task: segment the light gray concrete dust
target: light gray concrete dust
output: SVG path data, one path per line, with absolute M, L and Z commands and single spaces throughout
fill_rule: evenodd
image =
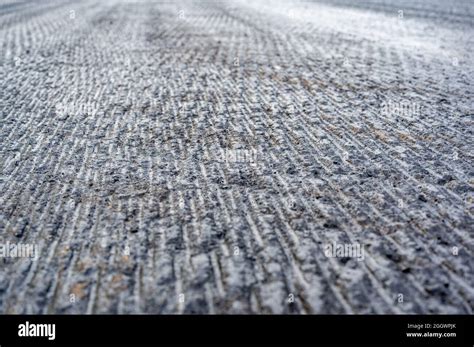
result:
M 0 0 L 0 313 L 472 313 L 474 305 L 473 214 L 473 148 L 474 4 L 471 0 L 269 1 L 129 1 L 18 1 Z M 36 259 L 24 252 L 31 246 Z

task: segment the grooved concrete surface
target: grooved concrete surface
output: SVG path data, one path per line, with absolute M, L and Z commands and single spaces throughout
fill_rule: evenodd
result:
M 11 313 L 472 313 L 474 304 L 473 245 L 473 36 L 474 4 L 471 0 L 335 1 L 307 2 L 273 1 L 0 1 L 0 169 L 0 242 L 37 246 L 38 260 L 8 256 L 0 260 L 0 312 Z M 343 246 L 346 252 L 333 254 L 326 250 Z

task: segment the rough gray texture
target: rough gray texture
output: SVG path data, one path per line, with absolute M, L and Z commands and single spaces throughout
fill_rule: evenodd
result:
M 7 313 L 472 313 L 474 304 L 473 217 L 473 1 L 374 0 L 354 3 L 348 0 L 315 2 L 209 1 L 0 1 L 0 169 L 0 242 L 37 245 L 40 258 L 0 258 L 0 312 Z M 364 258 L 327 257 L 324 246 L 335 243 L 363 246 Z

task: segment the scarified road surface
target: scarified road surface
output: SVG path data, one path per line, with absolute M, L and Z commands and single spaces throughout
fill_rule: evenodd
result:
M 0 262 L 0 313 L 472 313 L 474 305 L 473 214 L 473 149 L 474 3 L 469 0 L 392 1 L 376 0 L 352 3 L 348 0 L 309 2 L 269 1 L 0 1 L 0 241 L 3 245 L 34 245 L 38 260 L 4 254 Z

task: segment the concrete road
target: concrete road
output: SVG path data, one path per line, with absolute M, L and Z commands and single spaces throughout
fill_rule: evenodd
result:
M 470 0 L 266 1 L 130 1 L 23 1 L 1 0 L 0 11 L 0 313 L 474 313 L 473 211 L 473 149 L 474 3 Z

